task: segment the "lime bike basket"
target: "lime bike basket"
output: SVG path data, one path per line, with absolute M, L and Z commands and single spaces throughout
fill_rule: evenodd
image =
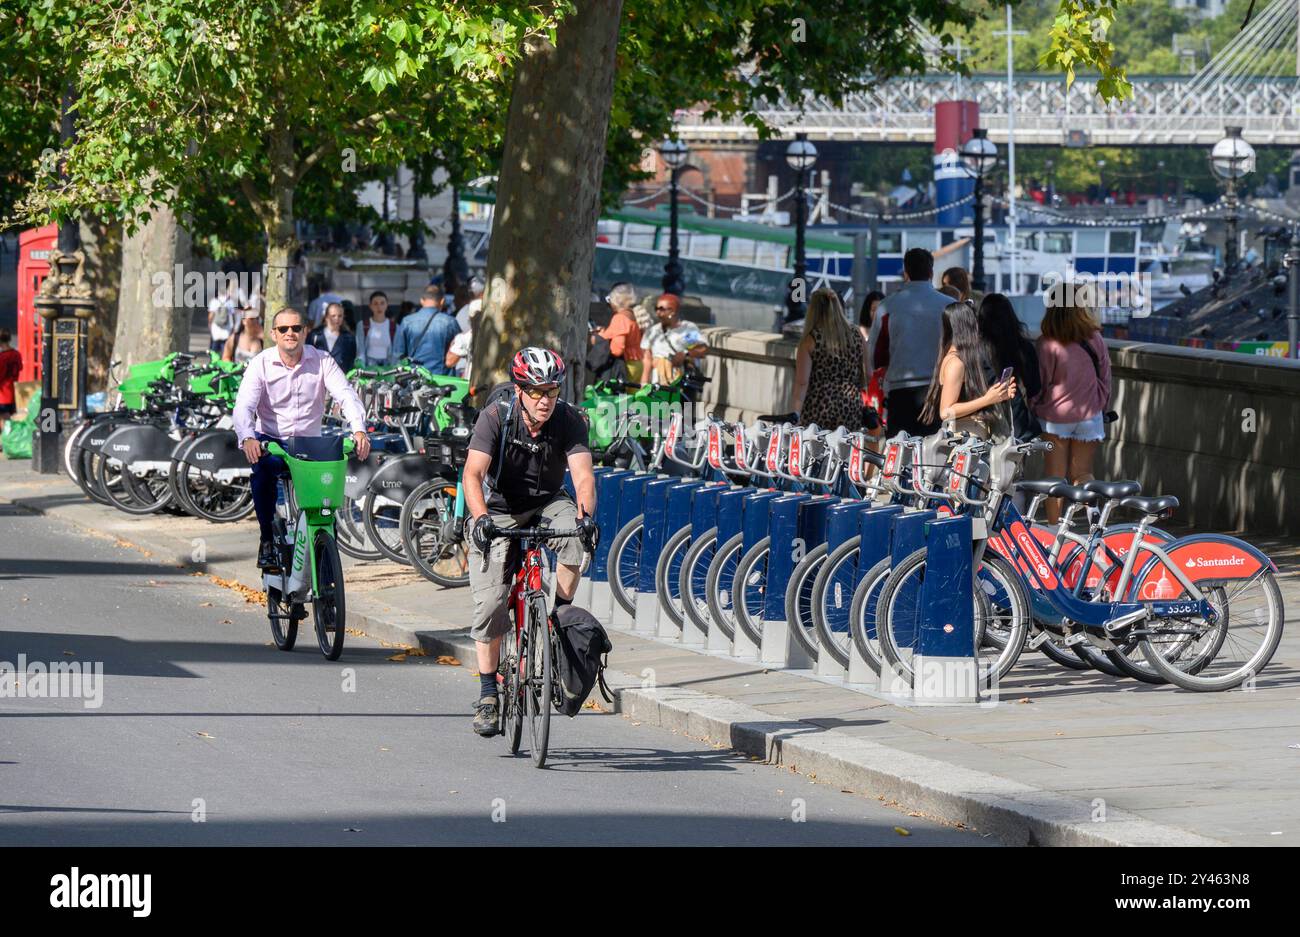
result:
M 272 443 L 268 448 L 273 454 L 282 455 L 289 469 L 294 489 L 294 496 L 299 508 L 305 510 L 338 509 L 343 505 L 347 463 L 345 452 L 351 452 L 354 443 L 348 437 L 328 436 L 324 437 L 288 437 L 280 447 Z

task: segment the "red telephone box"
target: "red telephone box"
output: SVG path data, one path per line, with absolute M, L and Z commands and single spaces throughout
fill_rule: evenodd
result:
M 36 311 L 34 300 L 49 270 L 48 260 L 52 249 L 57 245 L 58 227 L 53 224 L 20 232 L 17 271 L 17 323 L 16 348 L 22 356 L 22 368 L 18 381 L 37 381 L 41 379 L 42 321 Z

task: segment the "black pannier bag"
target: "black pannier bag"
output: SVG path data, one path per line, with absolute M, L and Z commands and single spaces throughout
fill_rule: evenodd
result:
M 558 652 L 554 670 L 560 687 L 563 702 L 558 711 L 570 717 L 577 715 L 593 688 L 599 684 L 601 693 L 607 703 L 614 701 L 602 676 L 607 663 L 605 657 L 613 647 L 603 626 L 589 611 L 572 605 L 556 608 L 555 615 L 558 637 Z

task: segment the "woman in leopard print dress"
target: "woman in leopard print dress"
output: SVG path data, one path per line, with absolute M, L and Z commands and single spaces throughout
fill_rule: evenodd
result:
M 861 334 L 845 317 L 839 296 L 830 288 L 822 288 L 811 296 L 805 321 L 804 335 L 797 348 L 794 386 L 791 395 L 791 410 L 798 412 L 801 426 L 816 423 L 819 427 L 833 429 L 841 425 L 852 430 L 860 429 L 862 421 L 862 389 L 866 386 L 865 347 Z

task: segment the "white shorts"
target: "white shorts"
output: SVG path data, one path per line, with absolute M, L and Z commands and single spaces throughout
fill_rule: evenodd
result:
M 1057 423 L 1049 421 L 1043 421 L 1044 432 L 1051 434 L 1063 439 L 1070 439 L 1082 441 L 1101 441 L 1105 439 L 1103 414 L 1099 412 L 1088 420 L 1072 423 Z

